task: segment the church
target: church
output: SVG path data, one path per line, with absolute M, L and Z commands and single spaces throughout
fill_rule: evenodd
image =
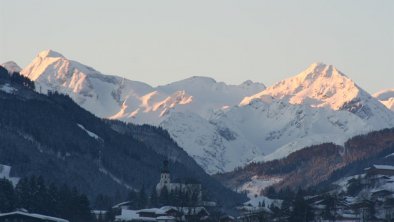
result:
M 193 181 L 182 181 L 180 180 L 172 183 L 171 181 L 169 167 L 169 163 L 167 160 L 163 162 L 163 167 L 161 171 L 160 181 L 159 182 L 156 187 L 156 191 L 159 197 L 164 187 L 169 193 L 179 191 L 186 193 L 190 195 L 196 195 L 197 201 L 201 203 L 202 201 L 202 187 L 200 183 L 197 183 Z

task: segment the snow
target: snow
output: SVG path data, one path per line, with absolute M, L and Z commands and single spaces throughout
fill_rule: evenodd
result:
M 83 125 L 79 124 L 77 124 L 78 126 L 79 127 L 83 130 L 91 137 L 97 140 L 101 140 L 101 138 L 96 134 L 86 129 Z
M 394 166 L 388 165 L 373 165 L 373 167 L 377 168 L 375 169 L 390 170 L 394 170 Z
M 385 158 L 394 157 L 394 153 L 392 153 L 386 156 L 385 157 Z
M 13 183 L 14 187 L 19 182 L 19 178 L 17 177 L 10 177 L 11 167 L 11 166 L 4 165 L 0 164 L 0 178 L 5 178 L 9 180 Z
M 121 209 L 121 214 L 116 216 L 115 219 L 115 221 L 129 221 L 134 219 L 139 218 L 139 217 L 138 213 L 134 210 Z M 155 218 L 151 218 L 153 219 Z M 153 221 L 155 220 L 151 220 Z
M 251 143 L 239 133 L 231 131 L 224 127 L 210 123 L 209 121 L 194 113 L 190 112 L 178 112 L 173 114 L 159 125 L 168 130 L 172 138 L 191 156 L 196 160 L 196 162 L 204 168 L 206 172 L 211 174 L 219 172 L 229 171 L 237 167 L 242 166 L 249 162 L 257 155 L 261 155 L 262 154 L 256 146 Z
M 256 151 L 256 147 L 245 140 L 240 139 L 233 142 L 225 142 L 228 140 L 219 134 L 217 126 L 211 126 L 208 119 L 216 112 L 238 104 L 245 96 L 253 94 L 265 89 L 264 84 L 247 81 L 239 85 L 228 85 L 222 82 L 218 82 L 212 78 L 196 76 L 162 86 L 152 87 L 147 84 L 114 76 L 105 75 L 87 66 L 68 59 L 60 54 L 50 50 L 46 50 L 40 53 L 21 73 L 36 81 L 36 90 L 45 94 L 49 90 L 55 90 L 67 94 L 82 107 L 100 117 L 121 120 L 138 124 L 148 124 L 168 126 L 167 130 L 173 130 L 170 134 L 174 136 L 181 133 L 176 126 L 172 126 L 171 120 L 179 118 L 178 113 L 191 113 L 192 120 L 185 120 L 193 129 L 193 120 L 201 121 L 201 129 L 207 126 L 213 134 L 209 135 L 205 134 L 187 141 L 175 140 L 185 149 L 193 153 L 202 165 L 208 166 L 212 165 L 210 172 L 227 171 L 244 164 L 251 160 L 253 156 L 261 153 Z M 237 158 L 239 151 L 245 149 L 245 153 L 238 163 Z M 209 137 L 206 147 L 200 143 L 204 136 Z M 203 159 L 210 155 L 213 162 L 206 161 L 203 164 Z M 233 144 L 227 149 L 228 143 Z M 229 160 L 223 159 L 231 156 Z M 220 144 L 223 140 L 225 144 Z
M 251 199 L 243 204 L 247 206 L 259 207 L 260 202 L 261 204 L 265 203 L 265 206 L 269 206 L 273 204 L 273 205 L 277 207 L 281 207 L 282 201 L 283 200 L 275 199 L 271 199 L 267 197 L 263 196 L 259 196 L 255 197 L 254 196 L 252 197 L 248 197 Z
M 39 53 L 38 56 L 39 57 L 43 58 L 50 57 L 56 58 L 57 57 L 64 57 L 63 55 L 57 52 L 50 49 L 46 49 L 48 50 L 44 50 Z
M 392 111 L 394 111 L 394 88 L 390 89 L 383 90 L 377 93 L 373 94 L 373 97 L 377 99 L 384 105 L 389 109 Z
M 150 124 L 160 126 L 166 129 L 174 140 L 210 174 L 229 171 L 253 161 L 264 161 L 281 158 L 304 147 L 325 142 L 333 142 L 341 145 L 350 137 L 380 129 L 394 127 L 394 113 L 389 110 L 379 101 L 367 93 L 334 66 L 316 62 L 299 74 L 267 88 L 262 84 L 253 82 L 248 80 L 239 85 L 231 85 L 206 77 L 196 76 L 157 87 L 153 87 L 141 82 L 128 80 L 117 76 L 104 75 L 90 67 L 69 59 L 51 50 L 47 50 L 40 53 L 21 73 L 36 81 L 37 90 L 45 93 L 49 90 L 57 90 L 68 95 L 81 106 L 99 117 L 121 120 L 138 124 Z
M 100 165 L 99 170 L 100 172 L 108 176 L 115 182 L 121 185 L 130 190 L 136 190 L 133 187 L 128 184 L 127 184 L 121 179 L 116 176 L 103 167 L 101 166 Z
M 16 211 L 14 212 L 4 213 L 0 213 L 0 217 L 11 215 L 17 215 L 15 214 L 22 215 L 35 218 L 46 221 L 66 222 L 70 222 L 69 221 L 64 219 L 48 216 L 34 213 L 29 213 L 20 211 Z
M 282 182 L 282 178 L 278 177 L 276 177 L 262 178 L 257 176 L 253 176 L 250 181 L 249 181 L 245 183 L 241 186 L 240 191 L 245 191 L 247 192 L 247 196 L 251 199 L 255 199 L 256 196 L 260 196 L 261 192 L 261 191 L 270 186 L 280 182 L 281 180 Z
M 5 84 L 0 86 L 0 90 L 6 93 L 11 94 L 15 92 L 16 91 L 18 90 L 16 89 L 8 84 L 8 83 Z
M 20 66 L 16 63 L 13 61 L 10 61 L 6 62 L 0 65 L 2 66 L 10 73 L 16 72 L 20 72 L 22 70 Z

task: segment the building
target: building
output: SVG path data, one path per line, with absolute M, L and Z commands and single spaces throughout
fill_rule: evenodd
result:
M 44 215 L 32 213 L 30 213 L 23 211 L 13 211 L 15 212 L 4 213 L 0 213 L 0 222 L 48 222 L 70 222 L 67 220 L 63 219 Z
M 115 216 L 115 221 L 120 222 L 136 221 L 139 222 L 165 222 L 188 221 L 203 221 L 208 219 L 209 215 L 208 211 L 203 207 L 182 207 L 164 206 L 160 208 L 152 208 L 137 210 L 122 209 L 120 215 Z
M 202 188 L 201 184 L 191 180 L 185 180 L 183 181 L 179 180 L 175 182 L 171 182 L 170 172 L 168 166 L 169 162 L 167 160 L 163 162 L 163 167 L 161 171 L 160 181 L 159 182 L 156 187 L 156 191 L 159 197 L 164 189 L 167 189 L 168 192 L 177 192 L 175 191 L 185 192 L 189 193 L 191 195 L 195 195 L 198 202 L 201 203 L 202 199 Z
M 390 176 L 394 176 L 394 166 L 386 165 L 373 165 L 370 167 L 365 169 L 367 178 L 368 177 L 371 177 L 379 175 Z

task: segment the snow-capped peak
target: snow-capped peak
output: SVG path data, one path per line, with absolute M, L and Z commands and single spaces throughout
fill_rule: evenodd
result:
M 37 56 L 43 58 L 50 57 L 55 58 L 60 57 L 64 58 L 65 57 L 61 54 L 53 50 L 49 49 L 45 50 L 44 50 L 40 52 L 39 52 Z
M 20 66 L 16 63 L 13 61 L 10 61 L 6 62 L 0 65 L 2 66 L 10 73 L 16 72 L 20 72 L 22 70 Z
M 393 89 L 389 89 L 383 90 L 377 93 L 373 94 L 373 98 L 374 97 L 380 101 L 382 103 L 389 109 L 393 111 L 394 111 L 394 87 Z
M 284 80 L 251 97 L 246 97 L 241 103 L 241 105 L 247 105 L 253 100 L 265 98 L 266 96 L 270 96 L 274 98 L 287 100 L 292 104 L 306 104 L 315 107 L 329 107 L 335 110 L 338 110 L 342 108 L 344 104 L 351 101 L 362 93 L 365 94 L 361 88 L 357 86 L 354 82 L 332 65 L 327 65 L 323 63 L 313 63 L 304 71 L 293 77 Z

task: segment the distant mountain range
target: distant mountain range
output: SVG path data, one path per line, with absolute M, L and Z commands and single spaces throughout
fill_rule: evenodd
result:
M 310 145 L 332 142 L 341 145 L 350 137 L 376 130 L 394 127 L 394 113 L 392 109 L 393 94 L 389 92 L 377 94 L 373 97 L 332 65 L 317 63 L 311 65 L 303 72 L 267 88 L 263 84 L 247 81 L 239 85 L 230 85 L 205 77 L 194 77 L 154 88 L 144 83 L 110 75 L 105 75 L 88 66 L 68 59 L 59 53 L 51 50 L 47 50 L 39 53 L 32 63 L 20 72 L 36 82 L 36 90 L 40 92 L 56 91 L 67 94 L 79 105 L 98 116 L 104 118 L 121 120 L 138 124 L 151 124 L 162 127 L 167 130 L 173 139 L 209 173 L 227 172 L 255 161 L 266 161 L 285 157 L 291 153 Z M 18 67 L 13 64 L 7 67 Z

